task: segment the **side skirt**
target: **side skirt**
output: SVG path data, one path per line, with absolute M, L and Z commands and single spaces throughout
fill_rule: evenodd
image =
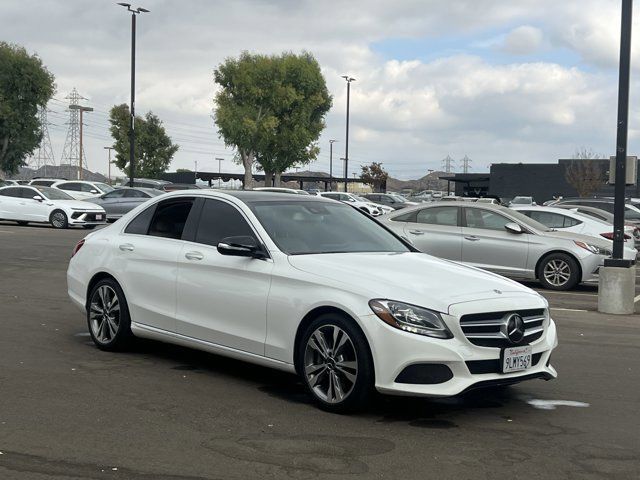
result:
M 136 336 L 161 341 L 167 342 L 216 354 L 259 365 L 284 371 L 291 373 L 296 373 L 294 365 L 288 363 L 247 352 L 216 344 L 202 340 L 138 323 L 132 322 L 131 327 L 132 333 Z

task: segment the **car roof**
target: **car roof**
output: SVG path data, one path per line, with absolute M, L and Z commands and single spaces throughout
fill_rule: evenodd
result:
M 180 190 L 166 193 L 164 198 L 172 198 L 184 196 L 186 197 L 201 196 L 205 196 L 215 198 L 233 197 L 242 202 L 248 204 L 256 202 L 318 202 L 335 204 L 333 200 L 313 195 L 293 195 L 289 193 L 284 193 L 254 190 L 218 190 L 202 189 L 200 190 Z

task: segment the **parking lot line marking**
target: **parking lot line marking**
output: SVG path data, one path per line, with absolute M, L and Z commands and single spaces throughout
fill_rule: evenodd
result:
M 634 303 L 637 303 L 640 299 L 640 295 L 637 295 L 634 299 Z
M 576 312 L 586 312 L 589 310 L 579 309 L 567 308 L 563 308 L 557 307 L 559 308 L 554 307 L 550 307 L 551 310 L 567 311 Z

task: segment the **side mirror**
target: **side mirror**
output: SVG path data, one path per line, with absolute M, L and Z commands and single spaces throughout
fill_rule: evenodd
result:
M 510 222 L 510 223 L 505 224 L 504 228 L 509 232 L 512 233 L 517 234 L 521 234 L 524 232 L 521 226 L 518 224 L 514 222 Z
M 34 195 L 32 198 L 37 201 L 42 202 L 43 200 L 43 198 L 39 195 Z
M 91 192 L 89 193 L 95 194 L 99 193 L 97 190 L 93 189 L 89 191 Z
M 266 254 L 253 236 L 235 236 L 223 238 L 218 244 L 217 247 L 218 252 L 223 255 L 234 256 L 257 258 L 266 258 Z

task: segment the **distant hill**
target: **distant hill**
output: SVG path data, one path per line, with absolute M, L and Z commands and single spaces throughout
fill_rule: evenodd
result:
M 445 172 L 439 171 L 434 171 L 416 180 L 401 180 L 390 177 L 387 182 L 387 191 L 400 191 L 404 189 L 410 189 L 416 192 L 424 190 L 433 190 L 446 191 L 447 187 L 447 181 L 438 179 L 440 176 L 445 175 Z
M 30 180 L 36 177 L 58 178 L 72 180 L 78 179 L 78 167 L 69 165 L 49 166 L 33 169 L 26 167 L 21 167 L 18 174 L 9 177 L 10 179 L 21 180 Z M 87 181 L 104 182 L 108 181 L 107 177 L 99 173 L 95 173 L 83 168 L 82 173 L 82 179 Z

